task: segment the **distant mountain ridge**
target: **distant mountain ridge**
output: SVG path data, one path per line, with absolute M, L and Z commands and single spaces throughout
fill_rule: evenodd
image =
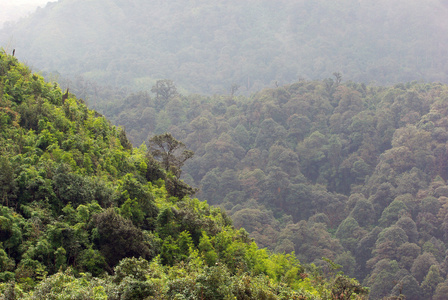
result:
M 81 76 L 100 84 L 126 86 L 135 89 L 149 89 L 157 79 L 172 78 L 183 91 L 213 94 L 227 92 L 233 84 L 240 86 L 240 92 L 254 92 L 266 86 L 295 82 L 298 78 L 319 79 L 327 78 L 334 72 L 341 72 L 347 80 L 387 84 L 414 80 L 448 82 L 448 54 L 444 50 L 448 44 L 447 7 L 444 1 L 374 1 L 346 0 L 335 3 L 327 1 L 225 1 L 148 1 L 64 0 L 47 6 L 13 27 L 5 28 L 0 32 L 1 46 L 13 39 L 13 47 L 19 49 L 18 56 L 37 69 L 47 72 L 58 72 L 64 76 Z

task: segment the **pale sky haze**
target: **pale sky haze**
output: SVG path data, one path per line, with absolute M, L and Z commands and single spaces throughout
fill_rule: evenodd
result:
M 0 29 L 5 22 L 17 21 L 19 19 L 26 16 L 35 11 L 38 6 L 43 7 L 49 2 L 54 2 L 58 0 L 0 0 Z

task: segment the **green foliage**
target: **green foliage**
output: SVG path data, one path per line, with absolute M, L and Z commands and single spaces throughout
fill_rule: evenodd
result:
M 80 270 L 91 273 L 92 275 L 97 276 L 101 275 L 107 269 L 106 258 L 102 255 L 100 251 L 90 248 L 86 249 L 79 254 L 79 260 L 78 265 L 79 263 Z
M 293 254 L 274 254 L 257 246 L 244 229 L 235 229 L 226 213 L 220 207 L 211 207 L 204 201 L 187 197 L 194 190 L 179 179 L 180 171 L 176 173 L 161 167 L 148 155 L 145 147 L 132 149 L 127 144 L 121 129 L 111 126 L 107 120 L 85 106 L 84 102 L 67 93 L 63 94 L 58 86 L 45 83 L 40 76 L 31 74 L 27 68 L 3 52 L 0 52 L 0 87 L 2 91 L 0 102 L 1 121 L 0 136 L 1 166 L 5 171 L 0 178 L 2 202 L 0 208 L 0 298 L 12 299 L 232 299 L 236 297 L 247 299 L 322 299 L 330 295 L 332 278 L 323 279 L 321 273 L 305 274 L 307 267 L 299 262 Z M 286 151 L 284 158 L 286 162 L 297 157 Z M 175 156 L 178 168 L 185 161 Z M 215 112 L 226 113 L 217 106 Z M 229 136 L 223 136 L 222 142 L 228 140 Z
M 133 225 L 131 221 L 125 219 L 115 212 L 114 208 L 110 208 L 101 213 L 93 216 L 92 221 L 95 227 L 94 228 L 96 234 L 95 239 L 95 243 L 106 260 L 107 263 L 110 267 L 116 265 L 122 258 L 134 256 L 148 258 L 150 254 L 149 246 L 145 244 L 142 231 Z
M 337 276 L 333 284 L 331 292 L 333 299 L 351 299 L 352 294 L 364 295 L 368 294 L 368 289 L 365 288 L 359 285 L 359 283 L 352 279 L 344 276 Z
M 296 83 L 272 89 L 265 89 L 249 97 L 207 96 L 176 94 L 174 103 L 182 108 L 172 113 L 166 107 L 157 113 L 152 97 L 132 96 L 127 99 L 135 106 L 117 103 L 104 111 L 116 122 L 134 130 L 129 138 L 137 145 L 157 133 L 154 122 L 140 119 L 141 111 L 154 112 L 154 118 L 165 119 L 175 115 L 176 121 L 166 125 L 173 138 L 184 141 L 187 148 L 195 151 L 195 156 L 185 162 L 181 178 L 187 183 L 201 188 L 197 196 L 227 209 L 237 228 L 244 227 L 257 244 L 270 250 L 294 254 L 302 261 L 318 263 L 323 255 L 344 264 L 344 271 L 375 288 L 373 299 L 397 295 L 398 286 L 389 284 L 388 279 L 408 284 L 416 280 L 421 284 L 428 272 L 426 263 L 424 274 L 413 274 L 411 269 L 418 257 L 426 252 L 433 254 L 439 268 L 446 257 L 448 220 L 447 155 L 447 86 L 442 84 L 412 82 L 385 87 L 346 82 L 334 78 L 321 81 L 302 80 Z M 186 225 L 206 222 L 184 222 L 180 216 L 189 214 L 176 209 L 171 217 L 171 222 L 158 228 L 161 239 L 171 234 L 174 242 L 183 230 L 189 231 L 195 245 L 199 245 L 203 232 L 188 229 Z M 220 259 L 221 250 L 216 249 L 216 232 L 208 231 L 209 246 L 203 239 L 204 253 L 211 264 Z M 162 178 L 170 195 L 182 198 L 186 193 L 174 194 L 169 175 L 155 174 L 157 169 L 148 167 L 148 178 Z M 375 273 L 387 261 L 395 261 L 398 265 L 396 278 L 384 272 L 378 277 Z M 423 296 L 424 290 L 415 290 Z M 241 250 L 235 245 L 235 253 Z
M 189 150 L 185 149 L 185 145 L 181 142 L 176 140 L 170 133 L 164 133 L 166 134 L 159 135 L 152 137 L 149 141 L 149 152 L 154 158 L 159 159 L 163 167 L 167 172 L 170 171 L 177 177 L 179 177 L 181 172 L 180 168 L 182 167 L 186 160 L 193 156 L 193 152 Z
M 383 226 L 384 227 L 388 227 L 390 226 L 398 220 L 402 214 L 405 214 L 408 209 L 407 207 L 402 201 L 398 200 L 394 200 L 383 212 L 380 219 L 379 220 L 379 224 Z

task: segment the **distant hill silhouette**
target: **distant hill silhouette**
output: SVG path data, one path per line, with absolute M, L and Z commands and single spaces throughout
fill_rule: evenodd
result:
M 448 82 L 448 54 L 444 49 L 448 47 L 447 1 L 362 1 L 346 0 L 335 3 L 328 1 L 211 1 L 151 1 L 99 0 L 95 1 L 65 0 L 51 3 L 20 23 L 4 28 L 0 33 L 0 45 L 5 46 L 10 40 L 13 48 L 20 49 L 20 58 L 37 69 L 49 72 L 58 72 L 64 76 L 81 76 L 100 84 L 117 85 L 149 90 L 156 80 L 166 78 L 172 79 L 182 91 L 213 94 L 231 91 L 231 85 L 240 85 L 239 92 L 256 91 L 263 87 L 294 82 L 299 78 L 312 79 L 329 78 L 333 72 L 339 72 L 348 80 L 386 84 L 415 80 Z

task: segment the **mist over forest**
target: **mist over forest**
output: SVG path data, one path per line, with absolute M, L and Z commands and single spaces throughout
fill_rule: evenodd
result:
M 447 22 L 448 5 L 443 1 L 370 1 L 348 0 L 335 2 L 327 1 L 179 1 L 95 1 L 65 0 L 51 3 L 26 20 L 3 29 L 0 35 L 1 44 L 11 41 L 9 46 L 17 49 L 17 57 L 25 61 L 37 70 L 54 73 L 71 78 L 81 76 L 98 84 L 125 87 L 135 90 L 149 90 L 156 80 L 168 78 L 176 82 L 179 89 L 188 93 L 222 94 L 228 92 L 232 85 L 238 85 L 246 95 L 268 86 L 283 85 L 302 79 L 324 79 L 339 71 L 346 80 L 368 83 L 385 84 L 413 81 L 447 82 Z
M 21 18 L 29 16 L 32 13 L 39 7 L 43 7 L 49 2 L 53 2 L 56 0 L 15 0 L 13 1 L 4 1 L 0 2 L 0 28 L 2 28 L 5 23 L 16 22 Z
M 12 277 L 24 288 L 24 298 L 50 293 L 47 286 L 63 277 L 82 290 L 81 272 L 89 272 L 89 288 L 98 291 L 100 284 L 109 299 L 115 290 L 126 300 L 138 295 L 148 297 L 198 297 L 208 290 L 207 299 L 223 299 L 230 295 L 243 299 L 294 299 L 446 299 L 448 285 L 448 2 L 443 0 L 414 1 L 328 0 L 226 1 L 61 0 L 47 4 L 19 22 L 8 22 L 0 31 L 0 45 L 4 50 L 0 71 L 2 150 L 1 166 L 8 170 L 1 179 L 3 200 L 0 215 L 5 221 L 1 228 L 0 291 L 10 290 Z M 113 219 L 122 225 L 112 233 L 127 232 L 132 240 L 120 241 L 106 234 Z M 29 75 L 25 67 L 15 65 L 16 58 L 41 75 Z M 122 252 L 111 249 L 131 242 L 132 246 Z M 30 230 L 31 222 L 40 222 L 38 234 Z M 20 247 L 20 230 L 26 243 Z M 50 265 L 57 260 L 60 270 Z M 73 267 L 74 273 L 60 273 Z

